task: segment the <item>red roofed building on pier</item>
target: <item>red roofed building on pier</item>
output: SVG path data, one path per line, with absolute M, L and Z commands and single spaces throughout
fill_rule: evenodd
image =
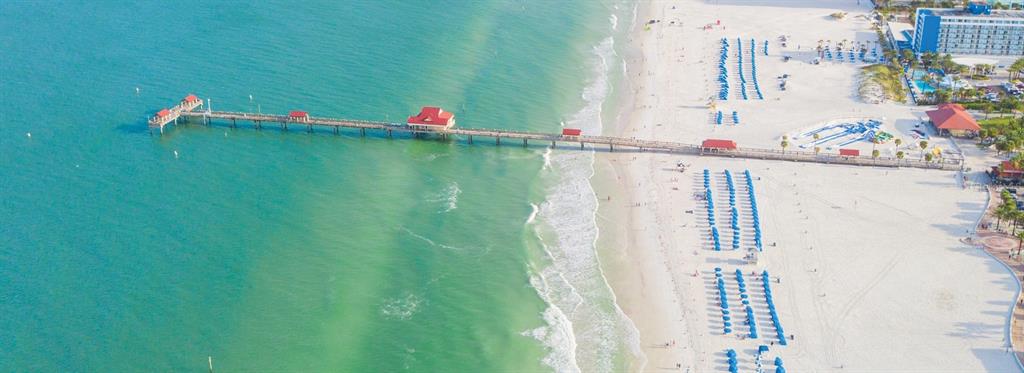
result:
M 423 107 L 420 113 L 414 116 L 408 117 L 407 124 L 414 129 L 420 130 L 441 131 L 449 129 L 455 125 L 455 121 L 454 114 L 450 112 L 446 112 L 438 107 Z
M 288 116 L 290 120 L 298 122 L 305 122 L 309 120 L 309 116 L 308 112 L 302 111 L 291 111 Z
M 707 139 L 702 142 L 701 147 L 701 152 L 708 151 L 737 150 L 737 145 L 733 140 L 713 139 Z
M 189 95 L 185 97 L 182 101 L 184 103 L 193 103 L 201 100 L 194 94 L 189 94 Z

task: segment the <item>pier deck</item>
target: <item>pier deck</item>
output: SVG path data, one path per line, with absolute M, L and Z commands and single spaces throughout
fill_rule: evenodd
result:
M 899 159 L 891 157 L 843 156 L 835 154 L 819 154 L 803 151 L 784 151 L 754 148 L 738 148 L 734 150 L 707 149 L 698 145 L 675 142 L 604 136 L 567 136 L 559 134 L 498 129 L 468 128 L 452 128 L 444 130 L 427 130 L 415 129 L 403 123 L 397 123 L 308 116 L 298 119 L 285 115 L 222 111 L 199 111 L 179 110 L 178 115 L 190 120 L 196 120 L 208 125 L 215 120 L 229 123 L 234 128 L 239 121 L 253 123 L 256 129 L 261 129 L 265 125 L 279 125 L 286 130 L 291 126 L 305 126 L 310 132 L 315 127 L 327 128 L 337 133 L 342 129 L 357 129 L 365 135 L 366 130 L 378 131 L 390 137 L 393 133 L 418 134 L 435 134 L 444 139 L 454 136 L 464 137 L 471 144 L 475 138 L 492 138 L 498 146 L 504 141 L 519 141 L 526 147 L 530 141 L 539 141 L 547 145 L 569 144 L 578 145 L 583 149 L 588 145 L 606 147 L 610 151 L 624 149 L 694 155 L 770 160 L 775 160 L 885 167 L 907 167 L 946 170 L 962 170 L 962 159 L 946 158 L 930 162 L 914 159 Z

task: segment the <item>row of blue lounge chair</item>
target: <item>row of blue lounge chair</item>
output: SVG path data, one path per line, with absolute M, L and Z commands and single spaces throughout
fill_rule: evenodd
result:
M 738 363 L 737 354 L 734 349 L 727 349 L 726 354 L 729 373 L 738 373 Z M 756 357 L 757 365 L 757 371 L 762 372 L 760 360 L 761 355 L 767 351 L 767 346 L 760 346 Z M 783 366 L 781 357 L 776 357 L 774 361 L 776 368 L 775 373 L 785 373 L 785 369 Z
M 717 125 L 722 125 L 724 120 L 724 115 L 722 111 L 717 111 L 715 118 L 715 121 Z M 739 124 L 739 120 L 737 111 L 732 111 L 732 120 L 733 124 Z

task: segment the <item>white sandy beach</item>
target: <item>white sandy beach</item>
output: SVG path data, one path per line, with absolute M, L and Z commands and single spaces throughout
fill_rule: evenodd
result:
M 755 347 L 775 340 L 759 281 L 751 272 L 770 271 L 774 299 L 785 334 L 794 336 L 787 346 L 772 345 L 766 359 L 782 358 L 788 371 L 1020 371 L 1008 349 L 1008 315 L 1019 286 L 1008 271 L 980 250 L 959 241 L 971 233 L 985 206 L 986 194 L 976 185 L 961 186 L 958 173 L 931 170 L 875 168 L 642 153 L 598 153 L 594 182 L 599 201 L 600 256 L 622 309 L 638 327 L 645 356 L 643 370 L 680 369 L 687 372 L 726 371 L 725 350 L 736 349 L 740 371 L 753 371 Z M 808 64 L 818 40 L 874 40 L 876 35 L 862 15 L 870 12 L 870 2 L 851 0 L 708 1 L 679 0 L 643 3 L 631 43 L 641 52 L 625 56 L 632 96 L 617 127 L 604 129 L 607 134 L 697 143 L 706 138 L 734 139 L 740 146 L 778 148 L 781 138 L 842 118 L 879 118 L 883 129 L 903 139 L 908 158 L 921 155 L 911 134 L 926 108 L 890 103 L 877 105 L 862 103 L 856 95 L 857 70 L 864 64 L 838 63 Z M 700 173 L 710 169 L 719 227 L 728 242 L 727 194 L 722 172 L 730 169 L 738 186 L 745 182 L 741 172 L 751 170 L 766 244 L 756 264 L 742 260 L 747 248 L 752 247 L 748 201 L 740 197 L 742 250 L 712 251 L 705 202 L 694 197 L 704 192 Z M 717 104 L 717 110 L 739 112 L 740 125 L 715 125 L 707 105 L 710 97 L 717 96 L 718 52 L 722 37 L 742 40 L 748 56 L 750 38 L 769 41 L 769 55 L 757 55 L 758 76 L 765 100 L 743 100 L 734 94 Z M 759 339 L 740 338 L 746 335 L 734 270 L 744 271 L 758 321 Z M 716 266 L 723 269 L 734 325 L 732 334 L 724 335 L 713 271 Z M 775 76 L 791 74 L 786 92 L 778 90 Z M 945 139 L 929 139 L 948 153 L 956 149 Z M 860 142 L 848 146 L 870 154 L 872 144 Z M 845 20 L 835 21 L 827 15 L 837 11 L 849 12 Z M 886 155 L 897 151 L 891 142 L 877 146 Z M 777 39 L 780 34 L 791 37 L 784 50 Z M 661 20 L 645 32 L 643 24 L 649 19 Z M 701 28 L 719 19 L 722 24 L 709 31 Z M 688 165 L 684 173 L 677 169 L 679 162 Z M 782 54 L 794 57 L 783 63 Z

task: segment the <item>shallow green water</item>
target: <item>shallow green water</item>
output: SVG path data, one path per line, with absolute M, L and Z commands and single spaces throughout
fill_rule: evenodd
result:
M 541 150 L 343 135 L 182 126 L 159 138 L 148 135 L 144 117 L 192 92 L 212 99 L 214 109 L 280 112 L 301 108 L 315 115 L 400 120 L 424 105 L 438 105 L 455 112 L 461 125 L 553 131 L 583 104 L 580 94 L 588 79 L 592 47 L 608 35 L 609 4 L 585 1 L 304 2 L 117 4 L 108 2 L 65 4 L 0 2 L 0 193 L 0 365 L 3 371 L 197 371 L 213 356 L 216 370 L 392 371 L 517 371 L 550 369 L 540 361 L 550 351 L 525 332 L 546 325 L 540 314 L 547 308 L 529 282 L 530 264 L 538 255 L 533 231 L 524 225 L 534 202 L 544 199 Z

